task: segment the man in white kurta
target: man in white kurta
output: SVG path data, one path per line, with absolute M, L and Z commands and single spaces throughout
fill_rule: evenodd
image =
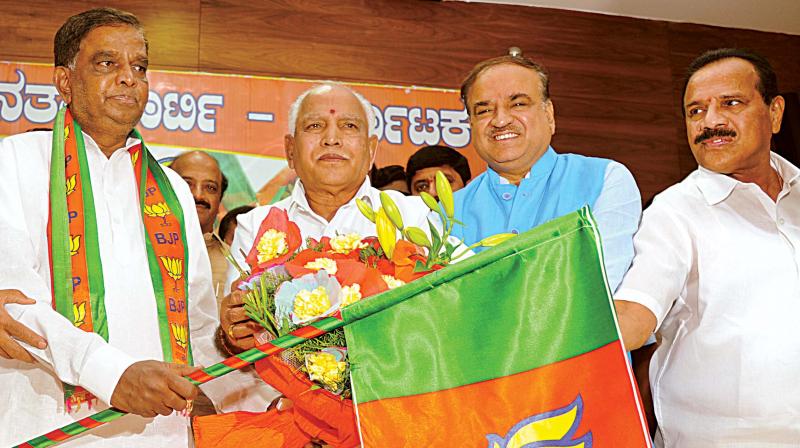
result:
M 796 386 L 800 367 L 800 340 L 797 336 L 797 317 L 800 313 L 800 169 L 770 151 L 770 136 L 780 128 L 784 100 L 778 95 L 774 73 L 763 58 L 740 50 L 725 49 L 705 53 L 690 66 L 690 77 L 685 90 L 684 103 L 689 142 L 700 167 L 680 183 L 659 194 L 644 214 L 641 226 L 634 239 L 635 258 L 615 297 L 625 344 L 633 349 L 656 327 L 663 341 L 652 358 L 650 378 L 658 426 L 657 447 L 696 448 L 721 447 L 800 447 L 800 389 Z
M 54 81 L 71 114 L 82 130 L 98 235 L 99 261 L 102 265 L 108 342 L 95 333 L 84 332 L 53 309 L 47 222 L 50 214 L 50 177 L 53 132 L 34 132 L 7 137 L 0 146 L 0 290 L 34 299 L 36 304 L 5 304 L 10 316 L 47 339 L 47 346 L 40 348 L 24 345 L 37 362 L 0 359 L 0 446 L 16 445 L 113 405 L 133 413 L 70 441 L 70 446 L 113 447 L 187 447 L 191 442 L 188 417 L 178 413 L 197 392 L 183 376 L 195 369 L 164 364 L 153 281 L 149 269 L 139 192 L 129 149 L 140 142 L 130 136 L 144 109 L 147 97 L 147 48 L 139 21 L 132 14 L 100 7 L 71 17 L 56 35 Z M 196 364 L 209 365 L 220 359 L 211 340 L 217 321 L 209 264 L 191 192 L 179 175 L 165 168 L 166 176 L 184 211 L 188 293 L 187 302 L 191 346 Z M 99 399 L 94 410 L 85 404 L 69 413 L 66 408 L 63 382 L 82 387 Z
M 51 132 L 31 132 L 6 138 L 0 142 L 0 201 L 2 208 L 0 220 L 0 289 L 17 289 L 37 301 L 37 305 L 9 306 L 9 310 L 16 319 L 43 336 L 49 342 L 46 350 L 28 348 L 41 362 L 32 364 L 0 359 L 0 447 L 21 442 L 106 408 L 120 375 L 135 361 L 162 359 L 155 298 L 145 248 L 145 237 L 138 199 L 138 188 L 127 148 L 139 142 L 132 138 L 108 159 L 89 136 L 84 134 L 95 202 L 100 253 L 103 269 L 109 336 L 108 344 L 96 334 L 81 331 L 52 308 L 47 234 Z M 195 363 L 210 365 L 214 352 L 212 336 L 217 323 L 215 298 L 212 293 L 210 267 L 198 221 L 194 212 L 194 201 L 184 181 L 174 171 L 164 168 L 186 215 L 186 239 L 188 244 L 189 318 Z M 92 431 L 73 442 L 74 446 L 142 447 L 168 446 L 189 446 L 188 418 L 175 413 L 167 417 L 146 418 L 130 415 Z M 94 393 L 102 403 L 97 408 L 67 414 L 61 381 L 84 386 Z
M 289 119 L 289 133 L 286 137 L 286 154 L 290 167 L 296 170 L 299 178 L 290 197 L 270 206 L 261 206 L 239 217 L 231 252 L 241 267 L 246 265 L 242 253 L 249 253 L 260 225 L 273 206 L 287 211 L 288 218 L 298 225 L 303 240 L 354 233 L 364 236 L 375 236 L 375 225 L 360 213 L 355 200 L 361 199 L 374 209 L 380 206 L 380 191 L 372 187 L 366 175 L 373 162 L 377 148 L 377 137 L 374 132 L 375 117 L 370 104 L 363 97 L 346 87 L 334 84 L 322 84 L 306 91 L 296 99 L 290 110 Z M 220 321 L 229 347 L 239 351 L 254 345 L 253 335 L 261 329 L 244 315 L 241 305 L 242 297 L 239 293 L 228 295 L 222 302 Z M 429 228 L 427 220 L 430 211 L 419 196 L 407 196 L 395 191 L 385 191 L 397 204 L 406 226 L 419 227 L 427 232 Z M 233 267 L 229 267 L 229 285 L 238 278 L 238 271 Z M 452 238 L 454 244 L 460 243 Z

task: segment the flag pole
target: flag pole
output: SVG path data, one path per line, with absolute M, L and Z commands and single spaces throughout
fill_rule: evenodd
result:
M 202 384 L 236 370 L 239 370 L 260 360 L 276 354 L 345 325 L 345 321 L 337 315 L 336 317 L 327 317 L 310 325 L 299 328 L 290 333 L 226 359 L 223 361 L 184 377 L 195 385 Z M 16 446 L 15 448 L 45 448 L 61 443 L 87 431 L 118 419 L 128 412 L 112 407 L 45 434 L 36 437 Z

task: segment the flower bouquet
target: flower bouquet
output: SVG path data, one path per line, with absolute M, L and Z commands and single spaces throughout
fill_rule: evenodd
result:
M 396 288 L 430 273 L 471 252 L 471 247 L 496 245 L 514 235 L 506 234 L 491 236 L 469 248 L 448 239 L 454 225 L 459 224 L 454 218 L 452 191 L 444 175 L 437 173 L 436 179 L 441 205 L 430 195 L 423 193 L 422 200 L 441 220 L 441 229 L 429 221 L 429 233 L 417 227 L 405 227 L 399 208 L 387 193 L 380 193 L 380 207 L 376 210 L 357 198 L 357 205 L 362 214 L 375 224 L 375 237 L 349 233 L 303 241 L 298 226 L 290 220 L 284 210 L 272 208 L 260 226 L 253 245 L 246 257 L 249 273 L 239 267 L 243 280 L 238 287 L 246 292 L 244 306 L 246 314 L 264 329 L 256 338 L 259 345 L 323 318 L 336 315 L 345 307 L 386 290 Z M 334 447 L 356 446 L 359 442 L 353 409 L 346 341 L 343 328 L 339 328 L 283 352 L 280 358 L 266 358 L 255 365 L 262 378 L 294 402 L 295 425 L 305 437 L 322 439 Z

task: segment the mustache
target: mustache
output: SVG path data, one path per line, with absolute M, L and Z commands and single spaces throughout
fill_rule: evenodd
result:
M 703 141 L 715 137 L 736 137 L 737 135 L 735 131 L 730 129 L 720 128 L 705 128 L 703 132 L 695 138 L 694 143 L 698 144 Z
M 196 199 L 195 202 L 196 205 L 199 205 L 204 207 L 208 209 L 210 209 L 211 205 L 207 202 L 201 199 Z

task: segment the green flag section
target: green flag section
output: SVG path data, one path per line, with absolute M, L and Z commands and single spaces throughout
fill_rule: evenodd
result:
M 620 340 L 603 268 L 600 241 L 591 215 L 587 208 L 544 224 L 501 245 L 411 283 L 343 310 L 346 333 L 361 436 L 365 447 L 405 446 L 514 448 L 533 447 L 651 447 L 623 346 Z M 374 312 L 368 319 L 357 320 Z

